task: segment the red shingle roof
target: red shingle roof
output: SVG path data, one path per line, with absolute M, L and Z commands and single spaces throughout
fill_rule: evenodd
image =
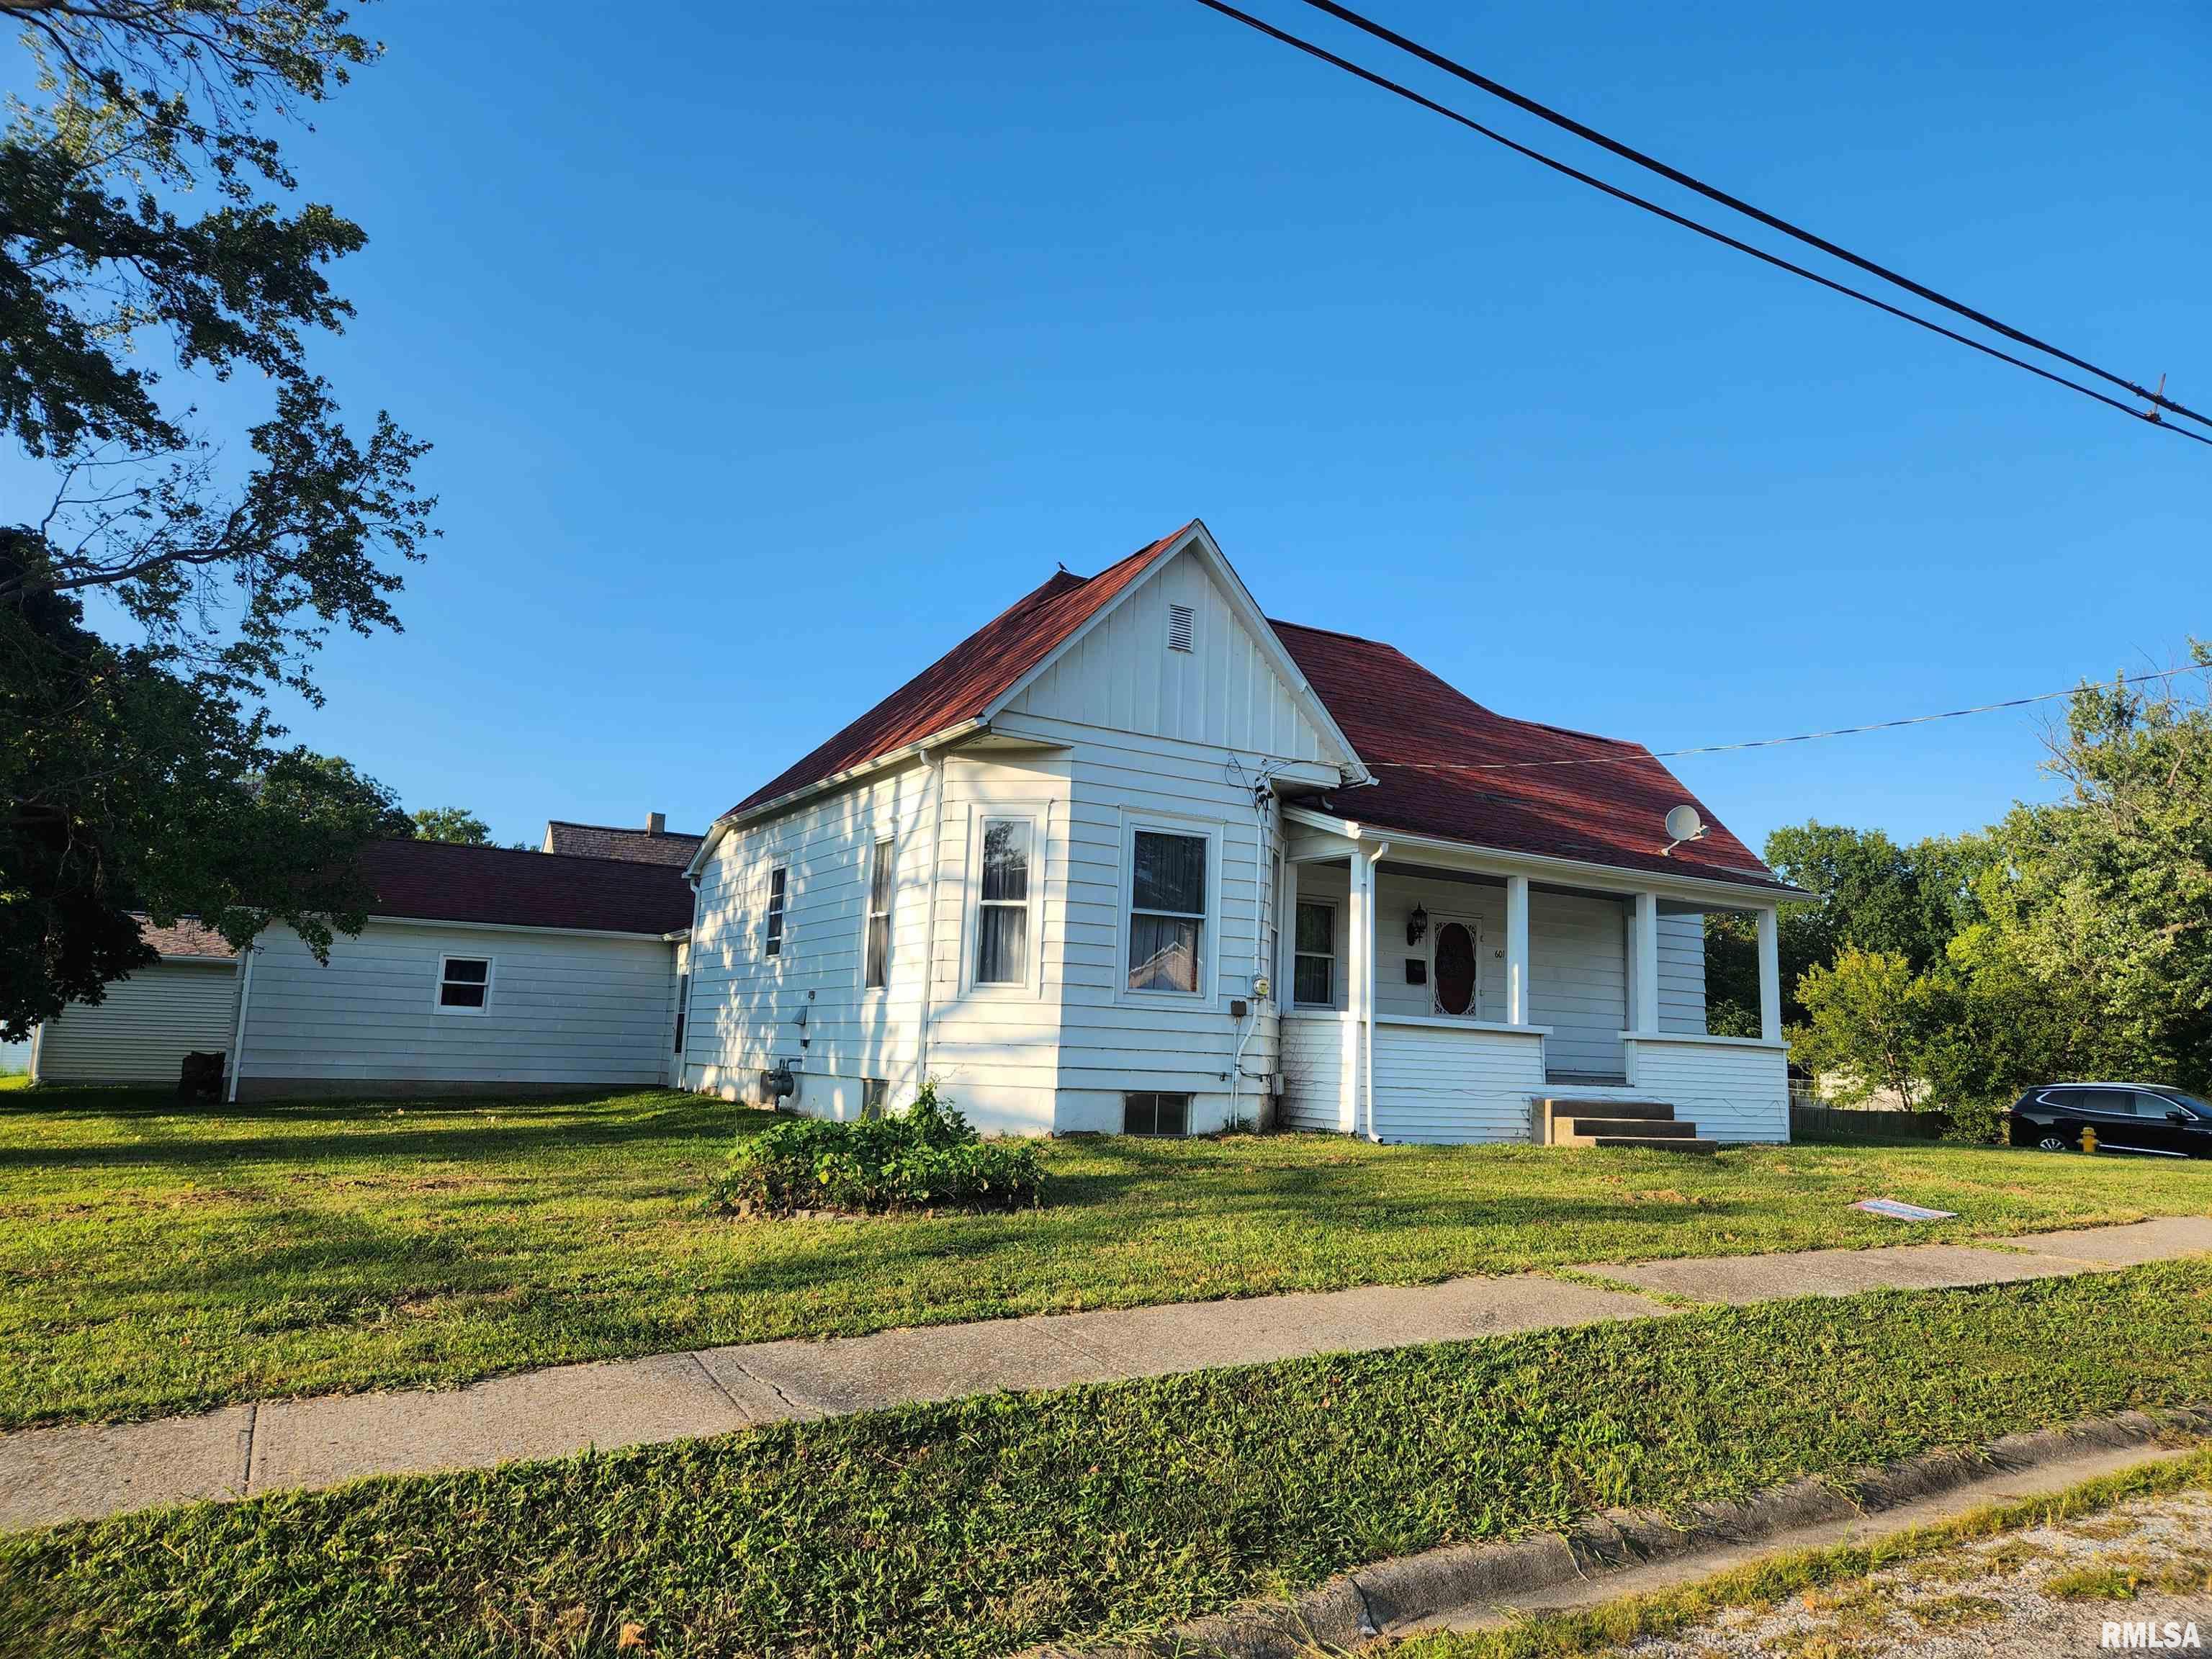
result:
M 549 851 L 554 854 L 600 858 L 665 865 L 681 870 L 689 865 L 702 838 L 702 835 L 675 831 L 651 831 L 635 828 L 591 825 L 554 820 L 548 822 Z
M 1643 746 L 1506 717 L 1483 708 L 1388 644 L 1278 621 L 1272 624 L 1307 679 L 1379 781 L 1374 786 L 1337 791 L 1326 798 L 1329 810 L 1365 824 L 1507 850 L 1674 874 L 1782 886 L 1770 871 Z M 1710 828 L 1709 836 L 1665 855 L 1664 816 L 1669 808 L 1686 802 L 1696 805 Z M 1510 766 L 1497 770 L 1423 771 L 1384 764 L 1391 761 L 1474 764 L 1598 760 L 1598 764 Z
M 688 928 L 693 917 L 693 893 L 678 870 L 663 865 L 415 840 L 374 842 L 360 854 L 357 866 L 375 895 L 369 914 L 412 919 L 659 934 Z
M 975 719 L 1134 580 L 1197 521 L 1193 522 L 1086 579 L 1062 570 L 973 634 L 883 701 L 730 809 L 731 817 L 896 751 L 968 720 Z
M 190 918 L 180 918 L 173 926 L 161 927 L 143 914 L 137 915 L 141 939 L 164 957 L 187 957 L 234 958 L 237 951 L 222 935 Z

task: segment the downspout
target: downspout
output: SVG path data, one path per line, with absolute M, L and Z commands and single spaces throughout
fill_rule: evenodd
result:
M 241 953 L 239 1004 L 226 1091 L 226 1103 L 236 1103 L 244 1051 L 243 1048 L 254 961 L 258 947 L 250 941 Z
M 1248 981 L 1246 1021 L 1239 1027 L 1232 1057 L 1231 1092 L 1229 1127 L 1233 1130 L 1238 1123 L 1245 1048 L 1260 1020 L 1258 986 L 1264 977 L 1272 994 L 1273 965 L 1266 961 L 1263 914 L 1270 915 L 1280 895 L 1273 895 L 1265 913 L 1261 901 L 1267 882 L 1268 788 L 1264 782 L 1255 786 L 1253 792 L 1255 823 L 1254 972 Z
M 917 1040 L 917 1089 L 928 1079 L 928 1052 L 933 1012 L 935 966 L 934 939 L 941 861 L 944 795 L 945 751 L 941 748 L 933 752 L 931 762 L 933 804 L 928 817 L 932 830 L 929 848 L 930 870 L 925 921 L 923 972 Z
M 1390 849 L 1390 842 L 1380 842 L 1368 858 L 1365 920 L 1370 934 L 1364 956 L 1365 1023 L 1363 1036 L 1363 1083 L 1369 1140 L 1379 1141 L 1376 1132 L 1373 1080 L 1373 1044 L 1376 1014 L 1376 965 L 1379 939 L 1379 865 Z

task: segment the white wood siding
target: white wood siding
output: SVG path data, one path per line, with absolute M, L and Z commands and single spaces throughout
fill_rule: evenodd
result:
M 73 1005 L 42 1027 L 38 1046 L 38 1077 L 41 1082 L 141 1082 L 175 1085 L 186 1052 L 229 1052 L 235 1031 L 237 970 L 235 963 L 168 962 L 154 964 L 107 987 L 105 1000 L 97 1005 Z
M 1064 994 L 1059 1036 L 1059 1128 L 1119 1132 L 1125 1091 L 1156 1091 L 1191 1094 L 1193 1132 L 1217 1131 L 1229 1123 L 1239 1024 L 1230 1005 L 1245 1000 L 1248 1032 L 1233 1110 L 1247 1124 L 1263 1121 L 1271 1106 L 1265 1079 L 1275 1070 L 1277 1010 L 1252 998 L 1254 977 L 1273 971 L 1261 958 L 1263 893 L 1279 837 L 1272 805 L 1263 817 L 1255 814 L 1249 781 L 1258 777 L 1264 757 L 1206 744 L 1067 726 L 1071 765 Z M 1127 991 L 1128 921 L 1123 870 L 1128 838 L 1139 823 L 1211 838 L 1208 910 L 1201 946 L 1201 994 L 1194 998 Z
M 1786 1142 L 1789 1139 L 1787 1054 L 1784 1047 L 1717 1039 L 1705 1042 L 1631 1040 L 1632 1085 L 1637 1096 L 1672 1103 L 1679 1117 L 1695 1121 L 1701 1135 L 1729 1142 L 1757 1141 Z
M 750 1098 L 760 1071 L 784 1060 L 801 1079 L 796 1108 L 821 1116 L 856 1116 L 864 1079 L 883 1078 L 902 1105 L 919 1085 L 921 1012 L 927 975 L 927 908 L 935 842 L 934 768 L 920 761 L 723 839 L 702 871 L 696 924 L 689 954 L 693 988 L 682 1077 L 689 1087 Z M 870 860 L 881 836 L 894 842 L 890 953 L 884 988 L 861 985 Z M 771 871 L 787 869 L 782 948 L 775 957 L 764 953 L 765 917 Z
M 1622 1074 L 1626 1066 L 1619 1034 L 1627 1027 L 1626 915 L 1620 901 L 1536 890 L 1530 896 L 1531 1023 L 1553 1028 L 1546 1062 L 1552 1072 Z
M 1306 1012 L 1285 1014 L 1281 1020 L 1281 1061 L 1285 1089 L 1280 1104 L 1280 1123 L 1285 1128 L 1312 1132 L 1341 1131 L 1341 1085 L 1352 1025 L 1347 1015 Z
M 1282 678 L 1199 558 L 1181 552 L 1103 617 L 1006 707 L 1010 712 L 1055 719 L 1117 733 L 1160 738 L 1297 761 L 1340 763 L 1348 758 L 1305 716 L 1288 682 Z M 1168 648 L 1170 605 L 1188 605 L 1194 611 L 1194 648 L 1187 653 Z
M 1533 1098 L 1544 1091 L 1544 1040 L 1536 1036 L 1473 1030 L 1448 1024 L 1406 1024 L 1385 1017 L 1377 1022 L 1372 1040 L 1376 1135 L 1383 1141 L 1443 1144 L 1530 1139 Z
M 1703 916 L 1699 914 L 1662 914 L 1659 918 L 1658 939 L 1661 1031 L 1692 1035 L 1705 1035 L 1705 984 Z
M 289 930 L 270 929 L 257 944 L 239 1073 L 241 1093 L 333 1092 L 340 1086 L 425 1092 L 444 1084 L 467 1087 L 650 1085 L 664 1081 L 672 1013 L 672 951 L 659 939 L 573 935 L 526 930 L 422 926 L 373 921 L 358 938 L 338 937 L 321 965 Z M 480 1016 L 441 1012 L 434 1006 L 441 957 L 448 955 L 494 959 L 489 1012 Z
M 985 1132 L 1037 1133 L 1071 1127 L 1057 1120 L 1062 991 L 1069 928 L 1072 848 L 1069 825 L 1070 761 L 1064 753 L 1043 752 L 1034 757 L 950 756 L 944 763 L 944 814 L 936 838 L 939 858 L 927 1066 L 963 1113 Z M 1021 986 L 975 986 L 976 887 L 973 868 L 982 820 L 997 816 L 1028 817 L 1036 825 L 1030 881 L 1035 895 L 1030 945 L 1031 983 Z

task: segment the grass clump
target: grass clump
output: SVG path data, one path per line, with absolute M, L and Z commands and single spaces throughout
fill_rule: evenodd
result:
M 982 1139 L 930 1079 L 924 1083 L 914 1104 L 903 1114 L 847 1122 L 807 1118 L 787 1119 L 739 1144 L 726 1170 L 713 1184 L 713 1198 L 724 1207 L 744 1214 L 785 1216 L 820 1210 L 859 1213 L 920 1210 L 1003 1210 L 1032 1206 L 1039 1201 L 1042 1174 L 1035 1149 L 1022 1142 Z
M 1964 1291 L 1878 1292 L 1050 1392 L 985 1396 L 587 1457 L 198 1506 L 0 1540 L 0 1659 L 96 1652 L 106 1659 L 254 1654 L 263 1659 L 616 1659 L 629 1625 L 656 1659 L 987 1659 L 1040 1644 L 1107 1641 L 1220 1609 L 1242 1597 L 1291 1593 L 1380 1557 L 1566 1526 L 1594 1510 L 1726 1501 L 1781 1481 L 1990 1439 L 2022 1426 L 2212 1399 L 2212 1265 L 2193 1262 Z

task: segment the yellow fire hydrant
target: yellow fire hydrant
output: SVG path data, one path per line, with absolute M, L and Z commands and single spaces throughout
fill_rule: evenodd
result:
M 2094 1154 L 2098 1149 L 2097 1139 L 2094 1126 L 2084 1126 L 2081 1139 L 2081 1148 L 2083 1152 Z

